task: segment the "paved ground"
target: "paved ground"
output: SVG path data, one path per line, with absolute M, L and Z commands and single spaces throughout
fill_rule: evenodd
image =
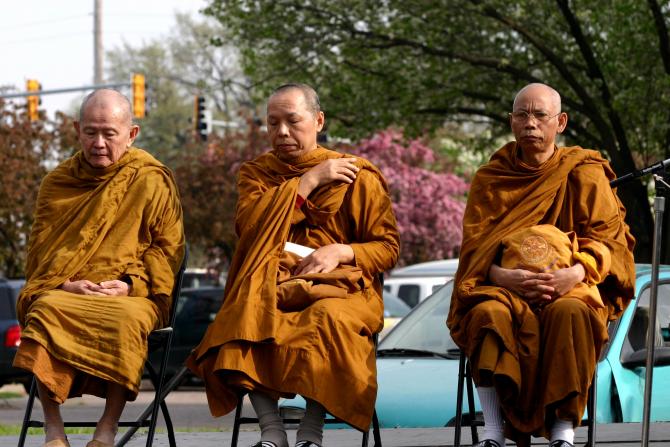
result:
M 453 445 L 453 429 L 446 428 L 442 429 L 394 429 L 382 430 L 382 442 L 384 447 L 440 447 Z M 640 424 L 609 424 L 598 426 L 597 446 L 640 447 Z M 177 443 L 178 447 L 225 447 L 230 446 L 231 432 L 199 432 L 197 433 L 177 433 Z M 326 430 L 324 447 L 350 447 L 360 445 L 360 433 L 353 430 Z M 670 423 L 653 424 L 649 445 L 655 447 L 670 446 Z M 245 447 L 257 442 L 260 434 L 256 431 L 241 432 L 239 446 Z M 70 439 L 72 447 L 84 447 L 89 438 L 85 435 L 71 435 Z M 155 438 L 154 447 L 168 447 L 167 436 L 159 433 Z M 30 436 L 26 444 L 27 447 L 40 447 L 43 441 L 41 436 Z M 0 437 L 0 446 L 15 446 L 19 437 L 12 437 Z M 138 436 L 126 445 L 133 447 L 139 447 L 146 445 L 146 437 Z M 579 428 L 577 435 L 577 445 L 583 445 L 585 441 L 586 431 Z M 535 439 L 533 445 L 547 445 L 547 441 Z M 469 437 L 465 436 L 463 446 L 470 446 Z M 289 430 L 289 440 L 294 440 L 295 432 Z
M 202 390 L 195 388 L 190 389 L 186 388 L 172 393 L 166 399 L 176 426 L 181 432 L 177 433 L 177 446 L 182 447 L 228 447 L 231 441 L 232 414 L 222 418 L 215 419 L 210 416 Z M 433 447 L 452 446 L 454 435 L 452 427 L 437 429 L 382 429 L 382 442 L 384 447 Z M 597 427 L 597 446 L 640 447 L 641 428 L 640 424 L 602 424 Z M 96 420 L 102 410 L 102 400 L 90 397 L 69 400 L 64 406 L 63 412 L 65 419 Z M 0 400 L 0 425 L 21 425 L 27 397 L 23 396 Z M 324 447 L 349 447 L 361 445 L 361 434 L 354 430 L 326 430 L 324 442 Z M 658 423 L 651 426 L 650 445 L 654 447 L 666 446 L 670 447 L 670 423 Z M 133 417 L 140 413 L 153 397 L 151 392 L 141 392 L 136 402 L 128 404 L 124 417 Z M 240 434 L 239 447 L 251 446 L 260 439 L 256 426 L 246 426 L 247 429 Z M 84 447 L 91 435 L 70 435 L 71 447 Z M 0 447 L 17 446 L 18 436 L 0 436 Z M 44 439 L 40 434 L 28 437 L 26 447 L 41 447 Z M 128 443 L 128 447 L 139 447 L 146 445 L 146 434 L 139 434 Z M 158 447 L 168 446 L 167 437 L 164 432 L 156 435 L 154 445 Z M 586 429 L 580 428 L 577 432 L 577 445 L 583 445 L 586 439 Z M 463 446 L 470 446 L 469 430 L 463 430 Z M 544 439 L 535 439 L 533 445 L 548 445 Z M 41 417 L 41 410 L 37 402 L 34 416 Z M 3 391 L 13 391 L 21 394 L 21 389 L 17 387 L 9 389 L 5 387 Z M 295 438 L 295 430 L 289 430 L 289 438 L 292 442 Z M 251 411 L 251 405 L 245 405 L 246 410 Z M 165 426 L 160 419 L 159 428 Z M 374 443 L 370 439 L 370 447 Z

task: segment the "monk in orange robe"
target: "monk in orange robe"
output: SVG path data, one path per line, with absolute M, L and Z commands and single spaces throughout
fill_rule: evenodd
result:
M 505 435 L 527 446 L 531 434 L 549 437 L 552 447 L 570 447 L 574 441 L 574 427 L 578 426 L 584 413 L 589 386 L 603 345 L 607 340 L 607 322 L 620 316 L 634 294 L 633 238 L 624 222 L 625 210 L 609 183 L 615 176 L 608 163 L 598 152 L 577 147 L 556 147 L 555 138 L 567 125 L 567 114 L 561 111 L 560 94 L 544 84 L 530 84 L 517 93 L 510 118 L 511 127 L 516 140 L 499 149 L 477 173 L 471 187 L 463 223 L 463 242 L 447 324 L 455 341 L 469 357 L 485 420 L 485 430 L 480 447 L 503 446 Z M 564 259 L 559 268 L 531 268 L 528 261 L 547 259 L 555 235 L 526 233 L 539 225 L 553 227 L 570 236 L 571 259 Z M 506 257 L 507 249 L 516 254 Z
M 21 342 L 13 364 L 35 374 L 45 419 L 46 447 L 68 447 L 59 407 L 67 398 L 87 393 L 106 398 L 106 407 L 88 447 L 111 447 L 125 402 L 137 396 L 147 352 L 147 337 L 152 330 L 161 327 L 167 322 L 174 279 L 185 253 L 181 206 L 173 177 L 169 170 L 145 151 L 131 147 L 140 127 L 132 124 L 130 104 L 127 98 L 114 90 L 98 90 L 86 97 L 81 106 L 79 120 L 74 123 L 82 149 L 50 172 L 41 183 L 29 245 L 26 270 L 27 280 L 18 300 L 18 318 L 22 328 Z
M 317 134 L 325 123 L 316 92 L 305 84 L 287 84 L 277 89 L 270 97 L 267 108 L 267 126 L 273 150 L 240 167 L 236 224 L 239 241 L 229 272 L 223 305 L 200 344 L 188 360 L 188 366 L 204 380 L 210 409 L 215 417 L 232 411 L 247 391 L 260 420 L 261 440 L 257 446 L 285 447 L 289 444 L 277 408 L 277 399 L 281 396 L 303 395 L 307 401 L 306 414 L 297 433 L 297 446 L 321 446 L 325 410 L 361 430 L 368 430 L 373 412 L 377 386 L 373 335 L 381 330 L 383 323 L 382 287 L 377 275 L 394 266 L 398 256 L 399 237 L 385 180 L 379 170 L 366 160 L 343 155 L 317 145 Z M 286 246 L 288 242 L 312 249 L 311 254 L 294 255 Z

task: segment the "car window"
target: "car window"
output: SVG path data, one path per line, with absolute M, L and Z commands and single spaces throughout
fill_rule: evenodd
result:
M 438 285 L 433 285 L 431 292 L 432 293 L 436 292 L 440 287 L 442 287 L 443 284 L 436 284 Z
M 627 337 L 630 344 L 634 351 L 640 350 L 647 347 L 647 335 L 649 324 L 649 314 L 650 292 L 651 288 L 647 287 L 640 294 L 633 318 L 628 330 Z M 660 284 L 657 300 L 657 317 L 654 325 L 655 335 L 655 346 L 670 346 L 670 284 Z
M 399 286 L 398 291 L 398 295 L 408 306 L 413 307 L 419 303 L 420 299 L 420 287 L 415 284 L 404 284 Z
M 0 319 L 15 319 L 12 301 L 14 300 L 12 290 L 10 287 L 0 287 Z
M 209 289 L 196 289 L 188 291 L 182 291 L 177 308 L 177 319 L 182 321 L 197 322 L 211 321 L 213 315 L 217 313 L 221 306 L 223 299 L 223 288 L 213 288 Z
M 384 292 L 383 296 L 384 304 L 384 317 L 403 317 L 409 313 L 411 309 L 407 304 L 398 297 L 388 292 Z
M 449 350 L 458 348 L 450 337 L 446 323 L 454 281 L 450 281 L 429 297 L 423 301 L 405 317 L 398 324 L 380 343 L 379 349 L 408 349 L 425 350 L 434 352 L 445 353 Z

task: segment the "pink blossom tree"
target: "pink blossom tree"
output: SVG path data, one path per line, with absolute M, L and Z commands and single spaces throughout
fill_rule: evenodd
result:
M 446 171 L 445 161 L 439 158 L 434 151 L 419 139 L 407 141 L 399 130 L 388 129 L 380 132 L 352 147 L 347 151 L 368 159 L 382 171 L 388 183 L 401 237 L 401 257 L 398 265 L 404 265 L 431 260 L 454 257 L 458 254 L 462 237 L 462 220 L 465 207 L 465 194 L 469 186 L 463 179 Z

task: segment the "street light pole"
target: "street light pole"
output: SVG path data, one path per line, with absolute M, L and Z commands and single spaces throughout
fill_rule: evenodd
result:
M 94 84 L 103 84 L 103 54 L 102 31 L 102 0 L 94 0 L 94 25 L 93 29 L 94 35 Z

